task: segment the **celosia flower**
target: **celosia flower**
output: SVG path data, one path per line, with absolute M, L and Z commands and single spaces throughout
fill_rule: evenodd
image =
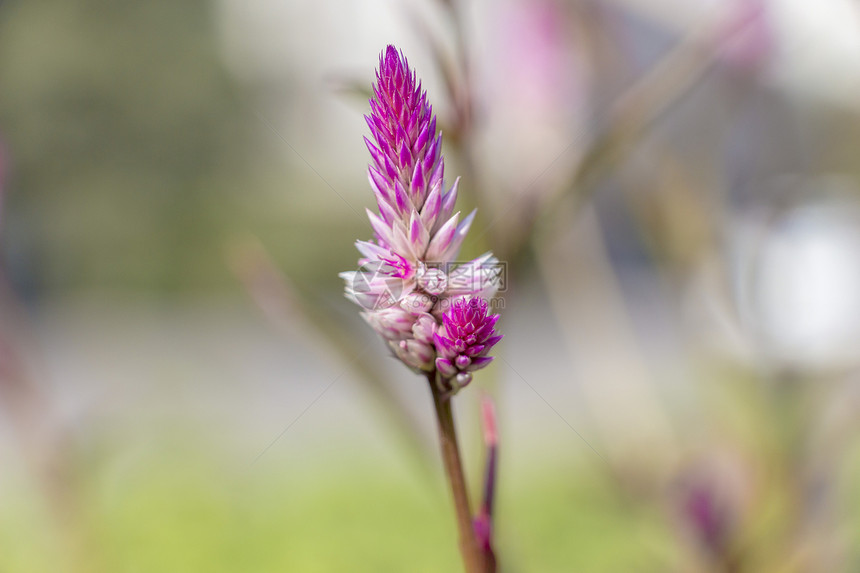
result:
M 368 210 L 368 215 L 375 237 L 373 241 L 358 241 L 356 245 L 361 255 L 358 271 L 340 273 L 346 284 L 345 295 L 364 308 L 363 317 L 389 345 L 395 356 L 413 369 L 430 372 L 437 369 L 437 356 L 447 356 L 450 347 L 439 348 L 437 332 L 448 332 L 440 322 L 461 299 L 489 298 L 495 295 L 498 261 L 490 252 L 460 266 L 453 263 L 475 216 L 475 211 L 461 221 L 459 212 L 454 212 L 459 180 L 446 190 L 444 179 L 444 159 L 441 153 L 441 133 L 436 131 L 436 120 L 426 95 L 404 56 L 389 45 L 381 56 L 370 103 L 371 113 L 365 117 L 373 138 L 364 138 L 372 160 L 367 174 L 379 209 L 378 214 Z M 469 366 L 441 372 L 444 381 L 454 376 L 451 387 L 462 387 L 472 371 L 489 362 L 485 351 Z
M 495 325 L 500 315 L 489 315 L 487 302 L 479 298 L 457 299 L 451 308 L 442 316 L 442 324 L 433 336 L 438 354 L 435 363 L 437 370 L 445 377 L 451 380 L 452 387 L 456 389 L 468 384 L 472 378 L 471 372 L 484 367 L 492 361 L 492 357 L 487 356 L 490 349 L 503 337 L 495 333 Z

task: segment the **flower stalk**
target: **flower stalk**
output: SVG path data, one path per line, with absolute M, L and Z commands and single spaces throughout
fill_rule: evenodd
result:
M 441 137 L 428 97 L 403 54 L 390 45 L 381 54 L 367 122 L 372 137 L 364 139 L 372 160 L 368 168 L 368 178 L 379 212 L 367 211 L 374 239 L 355 243 L 361 255 L 358 270 L 342 273 L 346 297 L 363 308 L 362 317 L 386 343 L 393 356 L 415 372 L 423 374 L 429 383 L 436 413 L 442 458 L 453 498 L 465 573 L 493 573 L 495 566 L 486 534 L 479 545 L 465 481 L 450 399 L 472 381 L 473 374 L 493 361 L 489 351 L 503 338 L 495 330 L 498 315 L 493 315 L 488 300 L 496 293 L 498 261 L 490 252 L 464 263 L 456 261 L 459 250 L 474 219 L 474 211 L 463 219 L 455 209 L 458 187 L 457 180 L 448 188 L 444 181 L 444 158 L 441 151 Z M 482 510 L 482 524 L 489 524 L 489 514 Z
M 433 399 L 437 421 L 440 446 L 447 479 L 453 498 L 458 529 L 460 549 L 466 573 L 483 573 L 487 572 L 483 554 L 478 546 L 473 525 L 472 512 L 461 459 L 450 397 L 438 385 L 436 379 L 437 375 L 435 371 L 426 373 Z

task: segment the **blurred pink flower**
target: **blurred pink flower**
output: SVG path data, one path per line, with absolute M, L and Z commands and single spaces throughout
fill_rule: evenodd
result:
M 735 0 L 731 5 L 728 18 L 721 29 L 719 53 L 722 60 L 738 69 L 746 71 L 755 71 L 767 63 L 774 52 L 775 46 L 774 32 L 772 26 L 770 10 L 764 0 Z
M 487 15 L 486 32 L 477 49 L 481 50 L 477 66 L 478 95 L 482 117 L 475 151 L 483 174 L 491 183 L 486 191 L 500 201 L 509 196 L 532 201 L 554 185 L 567 169 L 545 171 L 549 163 L 563 150 L 567 150 L 562 161 L 574 163 L 581 152 L 580 145 L 570 145 L 585 126 L 588 100 L 589 65 L 582 44 L 587 34 L 577 29 L 577 20 L 571 17 L 569 3 L 559 0 L 502 0 L 484 4 Z M 534 184 L 535 177 L 542 173 L 540 184 Z

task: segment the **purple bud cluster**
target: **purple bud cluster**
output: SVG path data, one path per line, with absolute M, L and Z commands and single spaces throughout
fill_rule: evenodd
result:
M 471 381 L 472 371 L 482 368 L 492 361 L 492 357 L 487 356 L 490 349 L 503 338 L 495 333 L 495 325 L 500 315 L 489 315 L 486 301 L 476 298 L 457 300 L 450 311 L 445 313 L 442 318 L 442 324 L 434 335 L 434 340 L 438 355 L 435 361 L 436 368 L 444 376 L 454 380 L 458 386 L 464 386 Z

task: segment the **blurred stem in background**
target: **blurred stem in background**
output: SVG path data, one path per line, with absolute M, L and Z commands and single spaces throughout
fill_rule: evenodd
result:
M 27 330 L 28 321 L 6 277 L 4 261 L 0 258 L 0 408 L 10 422 L 13 437 L 17 442 L 17 452 L 47 505 L 67 560 L 72 563 L 73 570 L 84 571 L 83 564 L 92 559 L 87 554 L 91 550 L 78 494 L 72 443 L 68 436 L 58 431 L 55 414 L 49 400 L 30 375 L 20 346 Z M 8 159 L 5 150 L 0 147 L 0 230 L 3 224 L 3 211 Z
M 99 571 L 97 547 L 92 540 L 80 489 L 74 435 L 59 421 L 51 400 L 29 372 L 27 361 L 22 352 L 22 340 L 27 338 L 28 322 L 25 311 L 20 306 L 5 277 L 2 264 L 0 262 L 0 408 L 10 422 L 12 434 L 17 443 L 17 454 L 24 462 L 25 471 L 31 476 L 35 491 L 44 501 L 59 542 L 60 559 L 69 564 L 70 571 Z
M 664 481 L 677 462 L 678 447 L 672 426 L 659 401 L 652 393 L 653 385 L 636 339 L 628 323 L 620 290 L 614 271 L 603 246 L 602 231 L 593 208 L 584 208 L 573 225 L 572 209 L 567 208 L 568 217 L 557 216 L 558 229 L 567 231 L 558 234 L 553 242 L 535 250 L 538 267 L 549 294 L 549 301 L 556 310 L 569 355 L 576 357 L 571 367 L 582 381 L 583 396 L 593 414 L 593 421 L 602 432 L 602 446 L 606 449 L 613 466 L 622 471 L 621 476 L 633 477 L 645 468 L 663 474 L 658 476 L 640 476 L 653 486 Z M 599 347 L 588 341 L 609 339 L 617 345 L 611 357 L 602 354 Z M 588 312 L 595 302 L 600 301 L 601 313 Z M 643 461 L 659 456 L 659 463 L 648 464 Z M 635 435 L 628 432 L 631 426 L 641 428 Z
M 547 197 L 535 192 L 516 195 L 513 203 L 491 222 L 489 228 L 491 246 L 508 262 L 510 275 L 516 280 L 526 265 L 527 247 L 531 245 L 559 316 L 567 316 L 563 307 L 575 298 L 567 295 L 576 283 L 571 281 L 568 270 L 575 269 L 582 276 L 594 275 L 565 257 L 571 250 L 568 244 L 554 250 L 545 247 L 555 239 L 547 235 L 573 224 L 567 217 L 560 226 L 549 220 L 571 210 L 563 204 L 569 194 L 578 197 L 578 207 L 595 184 L 594 179 L 619 161 L 635 142 L 646 134 L 648 128 L 699 82 L 713 64 L 719 26 L 712 25 L 690 34 L 641 80 L 611 107 L 603 128 L 587 144 L 583 159 L 576 163 L 562 185 Z M 434 39 L 425 26 L 420 29 L 438 63 L 454 113 L 449 129 L 454 135 L 451 142 L 462 164 L 468 166 L 470 185 L 463 186 L 477 198 L 480 213 L 498 213 L 498 208 L 485 204 L 493 199 L 484 192 L 488 186 L 474 167 L 474 115 L 467 111 L 474 108 L 476 95 L 470 79 L 468 61 L 468 45 L 465 37 L 462 6 L 457 2 L 443 2 L 456 37 L 455 58 L 445 57 L 440 41 Z M 594 372 L 582 378 L 588 401 L 595 413 L 593 417 L 598 423 L 612 425 L 617 416 L 603 415 L 616 408 L 619 396 L 630 397 L 633 389 L 627 388 L 607 395 L 608 402 L 596 397 L 606 393 L 606 376 Z M 628 402 L 637 404 L 637 418 L 651 423 L 642 425 L 665 435 L 657 442 L 667 442 L 668 421 L 657 400 L 649 396 L 651 385 L 643 382 L 637 385 L 636 398 Z M 600 265 L 604 284 L 588 292 L 615 292 L 613 288 L 607 289 L 611 266 L 607 261 Z M 629 336 L 611 336 L 615 340 L 629 340 L 630 356 L 635 355 L 635 341 Z M 618 309 L 620 318 L 624 314 L 622 300 L 617 298 L 606 307 Z M 605 260 L 598 248 L 591 261 Z M 598 229 L 591 233 L 592 243 L 600 241 Z M 452 69 L 452 60 L 460 63 L 460 69 Z M 559 321 L 561 325 L 574 324 L 569 319 Z M 604 440 L 608 445 L 615 441 L 606 435 Z M 659 451 L 671 451 L 678 448 L 663 448 Z M 622 381 L 623 377 L 609 376 Z M 640 363 L 639 372 L 645 367 Z

